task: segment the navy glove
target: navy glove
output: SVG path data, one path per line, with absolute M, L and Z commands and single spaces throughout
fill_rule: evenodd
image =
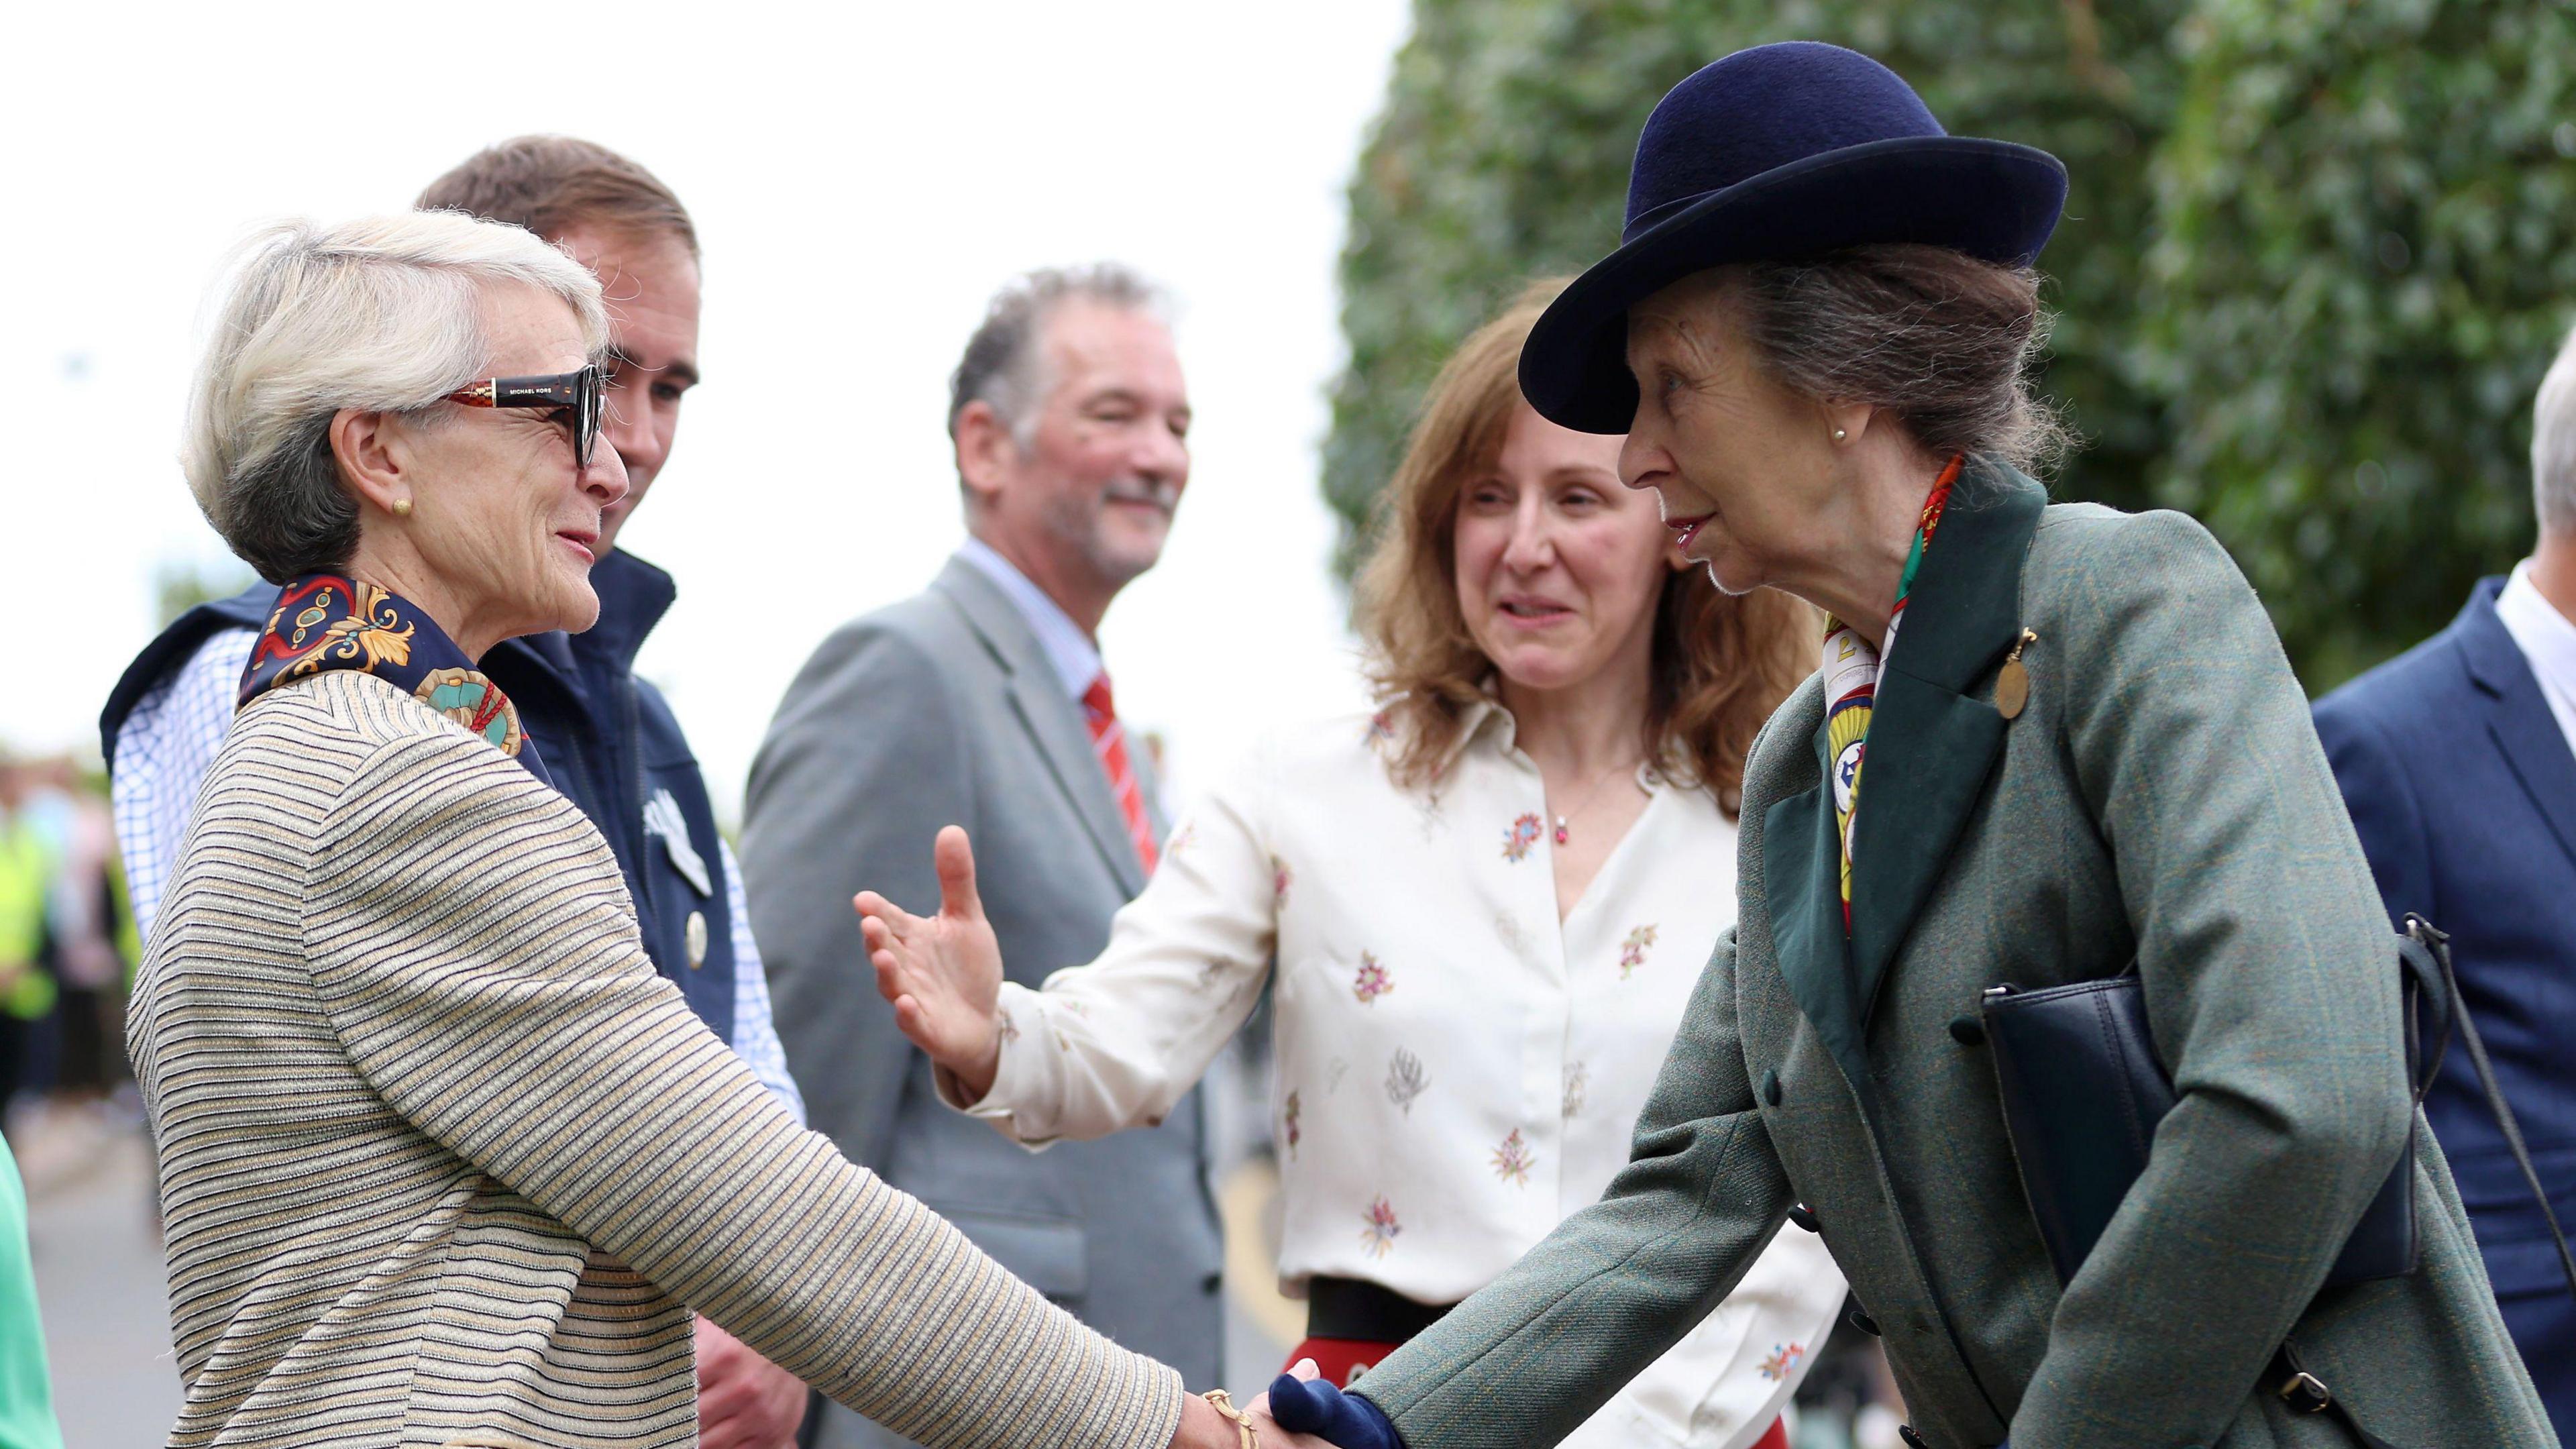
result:
M 1342 1449 L 1404 1449 L 1404 1443 L 1382 1411 L 1370 1401 L 1354 1394 L 1346 1394 L 1321 1379 L 1303 1380 L 1282 1373 L 1268 1389 L 1269 1413 L 1283 1429 L 1322 1437 Z

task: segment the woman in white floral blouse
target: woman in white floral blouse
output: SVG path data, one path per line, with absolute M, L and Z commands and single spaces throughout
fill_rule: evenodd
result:
M 1311 1307 L 1304 1356 L 1344 1383 L 1488 1281 L 1606 1187 L 1628 1157 L 1630 1135 L 1711 945 L 1735 918 L 1735 803 L 1745 752 L 1764 717 L 1802 674 L 1816 627 L 1802 605 L 1771 592 L 1730 600 L 1681 563 L 1650 499 L 1618 486 L 1618 439 L 1574 433 L 1540 419 L 1519 396 L 1513 363 L 1555 284 L 1542 284 L 1469 340 L 1441 374 L 1388 496 L 1387 526 L 1360 589 L 1381 713 L 1278 734 L 1174 832 L 1149 888 L 1119 915 L 1104 955 L 1030 990 L 1009 983 L 977 899 L 966 835 L 952 826 L 935 845 L 946 900 L 938 917 L 913 917 L 872 893 L 857 899 L 880 980 L 905 1032 L 937 1061 L 949 1100 L 1032 1147 L 1161 1121 L 1274 983 L 1278 1072 L 1274 1105 L 1285 1209 L 1279 1274 Z M 1596 1446 L 1785 1444 L 1775 1420 L 1842 1302 L 1846 1287 L 1817 1237 L 1792 1224 L 1725 1303 L 1566 1442 Z

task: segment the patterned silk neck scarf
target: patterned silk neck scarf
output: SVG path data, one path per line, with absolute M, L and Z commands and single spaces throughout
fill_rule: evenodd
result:
M 515 709 L 498 685 L 479 672 L 423 610 L 379 586 L 337 575 L 313 573 L 288 582 L 254 646 L 238 697 L 239 708 L 271 688 L 327 670 L 344 669 L 369 673 L 397 686 L 517 760 L 541 781 L 553 784 L 535 748 L 525 735 Z
M 1840 897 L 1847 936 L 1851 925 L 1853 826 L 1876 684 L 1884 658 L 1892 652 L 1912 584 L 1963 466 L 1963 456 L 1954 455 L 1936 479 L 1923 505 L 1889 619 L 1884 648 L 1874 647 L 1854 629 L 1829 615 L 1825 621 L 1822 664 L 1834 804 L 1840 847 Z

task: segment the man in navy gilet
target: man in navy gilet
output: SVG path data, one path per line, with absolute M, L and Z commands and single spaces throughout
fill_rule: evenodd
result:
M 555 781 L 608 839 L 634 902 L 646 949 L 696 1012 L 802 1120 L 804 1107 L 784 1064 L 735 860 L 719 835 L 695 757 L 662 695 L 632 673 L 636 651 L 676 597 L 670 576 L 614 546 L 620 526 L 645 497 L 670 450 L 683 396 L 698 377 L 699 259 L 693 223 L 677 198 L 644 168 L 591 142 L 531 136 L 487 148 L 432 184 L 415 203 L 520 225 L 560 245 L 598 273 L 612 302 L 611 393 L 602 432 L 623 457 L 630 489 L 602 518 L 602 552 L 590 578 L 602 606 L 597 625 L 577 637 L 553 632 L 503 642 L 480 662 L 516 704 Z M 137 927 L 149 935 L 166 872 L 177 857 L 200 781 L 224 738 L 256 628 L 266 620 L 277 590 L 267 583 L 185 614 L 140 654 L 114 692 L 100 722 Z M 807 1407 L 805 1386 L 702 1318 L 696 1322 L 701 1443 L 711 1449 L 775 1449 L 791 1441 Z
M 2418 912 L 2450 934 L 2461 989 L 2551 1203 L 2549 1212 L 2533 1197 L 2462 1047 L 2455 1041 L 2424 1106 L 2467 1208 L 2502 1313 L 2561 1438 L 2576 1443 L 2576 1272 L 2562 1260 L 2549 1223 L 2576 1224 L 2576 953 L 2576 337 L 2550 368 L 2536 401 L 2532 453 L 2539 532 L 2535 551 L 2505 578 L 2484 579 L 2447 630 L 2320 700 L 2314 718 L 2393 920 Z

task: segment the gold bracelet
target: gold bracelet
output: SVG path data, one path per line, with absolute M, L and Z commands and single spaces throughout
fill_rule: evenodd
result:
M 1251 1416 L 1248 1412 L 1236 1408 L 1232 1403 L 1228 1392 L 1222 1388 L 1205 1391 L 1200 1396 L 1223 1416 L 1235 1424 L 1240 1434 L 1239 1449 L 1258 1449 L 1258 1441 Z

